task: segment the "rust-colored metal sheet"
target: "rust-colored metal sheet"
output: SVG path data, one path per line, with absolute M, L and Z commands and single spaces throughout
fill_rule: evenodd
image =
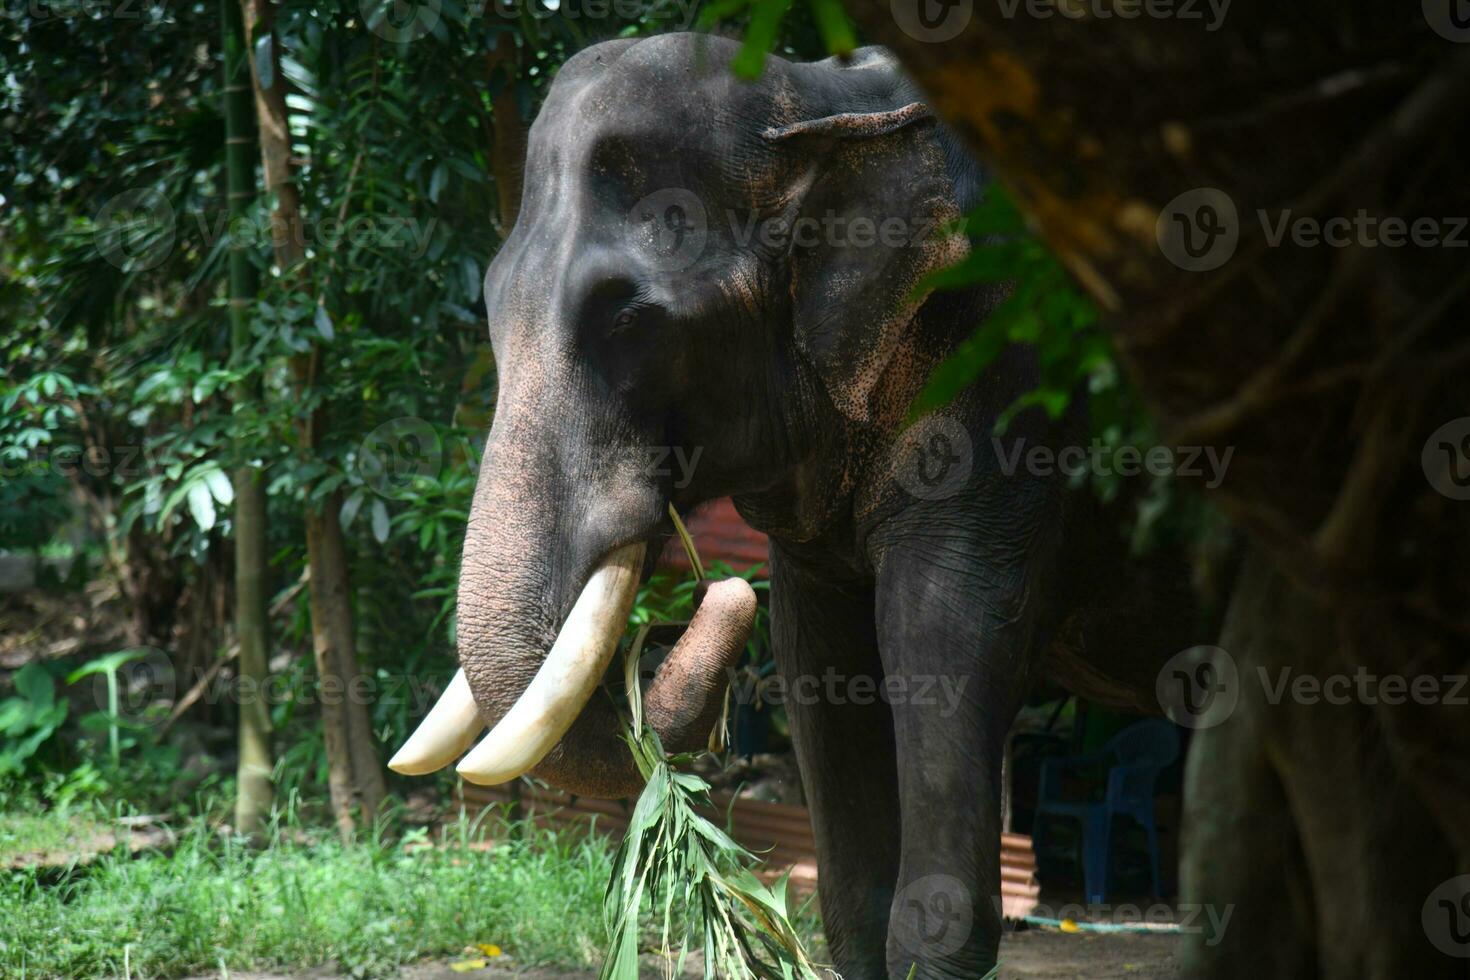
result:
M 686 524 L 703 561 L 718 559 L 726 562 L 739 572 L 752 566 L 769 562 L 769 544 L 766 536 L 745 524 L 729 498 L 721 498 L 698 509 L 686 518 Z M 688 572 L 689 562 L 677 538 L 672 538 L 667 544 L 660 558 L 661 566 Z
M 762 877 L 771 878 L 788 871 L 792 889 L 808 892 L 818 884 L 818 868 L 809 814 L 805 807 L 743 798 L 733 798 L 726 794 L 712 794 L 713 809 L 704 815 L 729 830 L 736 841 L 763 858 Z M 523 815 L 540 826 L 570 827 L 591 826 L 617 840 L 627 829 L 632 802 L 580 798 L 555 790 L 522 787 L 520 802 Z M 1040 897 L 1030 836 L 1007 833 L 1001 835 L 1002 910 L 1005 917 L 1018 919 L 1032 913 Z M 512 794 L 506 786 L 486 787 L 465 784 L 460 798 L 468 813 L 475 813 L 487 806 L 511 804 Z

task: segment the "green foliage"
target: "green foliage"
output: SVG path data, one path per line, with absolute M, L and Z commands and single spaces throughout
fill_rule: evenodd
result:
M 981 203 L 961 220 L 960 228 L 971 241 L 971 253 L 954 265 L 931 274 L 916 287 L 916 292 L 962 288 L 979 284 L 1001 284 L 1011 287 L 1007 297 L 936 370 L 909 410 L 911 420 L 941 408 L 992 365 L 1007 345 L 1020 344 L 1034 348 L 1040 369 L 1039 383 L 1004 409 L 996 421 L 996 433 L 1003 433 L 1019 412 L 1036 407 L 1055 420 L 1065 414 L 1079 396 L 1085 397 L 1093 442 L 1106 451 L 1157 445 L 1160 437 L 1138 398 L 1124 377 L 1093 302 L 1077 287 L 1061 264 L 1031 230 L 1002 185 L 991 185 Z M 1120 518 L 1136 552 L 1197 535 L 1212 519 L 1199 499 L 1178 493 L 1175 481 L 1168 475 L 1151 477 L 1146 485 L 1127 486 L 1128 477 L 1112 472 L 1089 472 L 1074 479 L 1075 484 L 1087 483 L 1104 502 L 1122 501 L 1128 505 Z
M 110 760 L 114 768 L 120 764 L 120 731 L 131 723 L 123 718 L 120 708 L 119 673 L 125 666 L 146 656 L 150 652 L 144 647 L 113 652 L 91 661 L 67 675 L 67 684 L 73 684 L 87 677 L 100 675 L 105 678 L 107 693 L 107 706 L 105 711 L 97 712 L 82 719 L 83 727 L 99 728 L 107 733 Z
M 59 728 L 68 715 L 69 703 L 56 697 L 54 680 L 41 663 L 29 663 L 14 675 L 15 694 L 0 702 L 0 783 L 23 772 L 28 761 Z
M 624 735 L 646 784 L 630 819 L 629 828 L 614 857 L 612 874 L 604 898 L 604 920 L 611 945 L 599 976 L 603 980 L 639 980 L 638 955 L 643 933 L 642 912 L 646 904 L 652 909 L 660 956 L 672 958 L 671 936 L 678 932 L 679 955 L 673 973 L 681 973 L 688 950 L 698 945 L 704 952 L 705 979 L 816 980 L 816 971 L 792 922 L 784 877 L 768 888 L 751 870 L 757 859 L 699 813 L 696 807 L 709 805 L 708 784 L 696 774 L 675 771 L 673 766 L 687 759 L 667 757 L 654 729 L 646 724 L 642 713 L 636 644 L 625 661 L 625 681 L 630 711 Z
M 798 16 L 793 16 L 793 0 L 714 0 L 703 7 L 699 20 L 700 29 L 709 30 L 722 23 L 731 22 L 743 25 L 741 48 L 732 64 L 733 73 L 742 78 L 755 79 L 761 75 L 767 56 L 774 51 L 816 57 L 820 54 L 847 55 L 857 47 L 856 33 L 839 0 L 810 0 L 797 9 Z
M 1001 186 L 992 184 L 981 203 L 961 221 L 960 229 L 971 241 L 971 252 L 956 264 L 928 275 L 916 288 L 916 292 L 997 283 L 1010 284 L 1010 294 L 936 370 L 910 410 L 914 418 L 944 405 L 973 381 L 1009 344 L 1022 343 L 1036 347 L 1040 356 L 1041 382 L 1004 411 L 996 426 L 1002 432 L 1017 412 L 1036 405 L 1053 418 L 1061 417 L 1081 384 L 1115 376 L 1111 352 L 1104 334 L 1097 327 L 1098 313 L 1090 300 L 1073 285 L 1062 266 L 1028 229 L 1025 220 Z M 1110 383 L 1093 386 L 1098 393 L 1112 389 Z
M 645 625 L 686 622 L 694 615 L 693 600 L 697 582 L 693 577 L 677 577 L 657 572 L 640 588 L 629 616 L 627 633 L 630 639 Z M 746 662 L 757 663 L 767 660 L 770 655 L 769 613 L 766 603 L 757 607 L 754 625 L 746 650 Z M 706 573 L 713 581 L 736 576 L 747 581 L 758 595 L 769 591 L 770 581 L 758 578 L 763 566 L 757 565 L 738 573 L 726 562 L 716 560 L 706 563 Z
M 58 434 L 76 420 L 75 399 L 92 391 L 59 370 L 40 370 L 21 378 L 12 363 L 21 359 L 13 347 L 0 382 L 0 549 L 38 549 L 47 542 L 70 515 L 69 485 L 63 474 L 46 462 L 55 453 L 69 451 L 79 459 L 79 448 L 58 443 Z

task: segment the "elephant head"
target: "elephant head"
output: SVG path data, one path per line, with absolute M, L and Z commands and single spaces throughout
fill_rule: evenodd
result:
M 846 63 L 795 64 L 772 58 L 758 83 L 739 82 L 729 70 L 734 43 L 695 34 L 596 44 L 565 63 L 530 133 L 524 196 L 516 225 L 489 267 L 484 285 L 500 389 L 468 525 L 458 599 L 459 676 L 392 765 L 420 773 L 452 762 L 488 723 L 493 730 L 458 766 L 471 782 L 502 782 L 529 771 L 578 794 L 620 797 L 641 785 L 608 698 L 596 693 L 645 568 L 669 531 L 667 511 L 731 494 L 798 538 L 816 534 L 851 482 L 851 446 L 896 423 L 931 361 L 908 340 L 920 277 L 961 254 L 962 238 L 936 233 L 959 212 L 931 116 L 885 54 L 867 49 Z M 648 717 L 670 749 L 703 744 L 753 617 L 754 595 L 738 580 L 713 588 L 645 696 Z

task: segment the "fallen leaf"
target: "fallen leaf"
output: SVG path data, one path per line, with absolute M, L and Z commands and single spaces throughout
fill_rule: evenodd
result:
M 463 973 L 485 968 L 487 965 L 487 961 L 483 959 L 472 959 L 460 961 L 450 964 L 450 969 L 458 973 Z
M 498 945 L 494 944 L 478 943 L 475 947 L 488 957 L 493 958 L 499 957 L 503 954 L 503 950 Z

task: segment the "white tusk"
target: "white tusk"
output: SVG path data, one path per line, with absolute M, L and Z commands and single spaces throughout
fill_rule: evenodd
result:
M 574 605 L 543 664 L 514 705 L 457 767 L 457 772 L 471 783 L 487 785 L 507 782 L 534 768 L 568 731 L 596 689 L 624 631 L 636 593 L 646 546 L 641 542 L 617 549 L 593 572 Z
M 388 763 L 390 769 L 405 775 L 421 775 L 434 772 L 449 764 L 469 747 L 485 725 L 472 695 L 463 669 L 459 669 L 419 727 Z

